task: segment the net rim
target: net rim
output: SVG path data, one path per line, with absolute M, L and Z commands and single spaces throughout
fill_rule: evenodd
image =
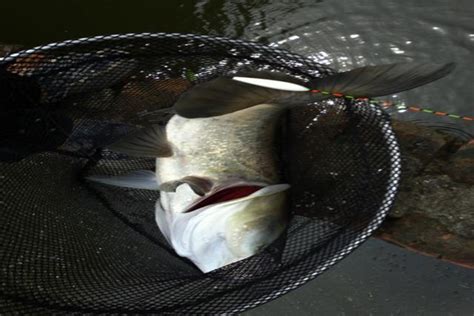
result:
M 400 149 L 395 135 L 390 125 L 390 119 L 380 120 L 379 127 L 383 134 L 387 148 L 390 148 L 390 174 L 387 181 L 387 189 L 381 203 L 381 207 L 358 235 L 358 237 L 338 251 L 332 254 L 325 265 L 318 267 L 308 274 L 300 276 L 295 282 L 283 288 L 276 289 L 261 297 L 250 300 L 246 305 L 240 306 L 229 311 L 231 313 L 238 312 L 242 312 L 275 299 L 291 291 L 312 280 L 344 258 L 351 252 L 357 248 L 365 242 L 375 230 L 379 228 L 394 203 L 397 192 L 400 184 L 401 174 L 401 158 Z M 40 45 L 11 54 L 0 59 L 0 64 L 11 62 L 19 57 L 40 52 L 50 51 L 59 48 L 64 48 L 104 41 L 139 39 L 160 39 L 164 38 L 197 39 L 207 40 L 236 45 L 244 46 L 256 50 L 283 54 L 290 59 L 294 58 L 299 60 L 303 60 L 312 65 L 317 65 L 332 71 L 329 67 L 320 64 L 304 56 L 290 52 L 286 50 L 252 42 L 243 40 L 214 36 L 184 33 L 166 33 L 162 32 L 154 33 L 144 32 L 146 33 L 133 33 L 102 35 L 90 37 L 84 37 L 76 39 L 50 43 L 45 45 Z M 385 115 L 380 108 L 372 111 L 380 111 L 379 115 Z M 159 308 L 151 308 L 150 311 L 159 310 Z
M 58 48 L 65 48 L 77 45 L 86 44 L 103 41 L 133 39 L 146 39 L 169 38 L 194 39 L 199 39 L 215 41 L 234 44 L 273 52 L 283 54 L 291 58 L 295 58 L 307 60 L 309 62 L 313 63 L 315 62 L 303 56 L 296 54 L 284 49 L 272 47 L 251 41 L 229 38 L 218 36 L 214 36 L 199 34 L 172 32 L 174 33 L 158 32 L 144 32 L 142 33 L 117 33 L 106 35 L 100 35 L 89 37 L 85 37 L 49 43 L 44 45 L 38 45 L 27 49 L 21 50 L 3 57 L 0 57 L 0 63 L 9 62 L 13 61 L 16 58 L 24 55 L 51 50 Z M 331 70 L 327 65 L 318 64 L 318 66 Z

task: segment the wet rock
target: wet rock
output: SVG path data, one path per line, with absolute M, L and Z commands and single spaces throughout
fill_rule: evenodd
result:
M 425 217 L 423 214 L 413 213 L 396 220 L 388 220 L 377 233 L 376 237 L 416 252 L 431 256 L 470 268 L 474 268 L 473 261 L 474 263 L 474 239 L 464 237 L 454 234 L 447 230 L 445 225 L 440 224 L 437 220 Z
M 459 138 L 441 133 L 430 127 L 420 126 L 412 123 L 395 121 L 393 125 L 399 140 L 404 164 L 404 171 L 397 199 L 388 219 L 378 232 L 378 237 L 419 252 L 425 253 L 474 268 L 474 198 L 474 141 L 466 142 Z
M 144 79 L 131 81 L 126 84 L 115 100 L 115 107 L 126 109 L 122 112 L 127 112 L 125 116 L 127 123 L 139 124 L 152 123 L 164 124 L 170 117 L 173 112 L 171 108 L 182 93 L 191 87 L 191 82 L 184 78 L 169 78 L 167 79 Z
M 470 141 L 470 142 L 464 145 L 450 158 L 449 162 L 444 169 L 449 176 L 455 181 L 459 182 L 464 183 L 474 184 L 474 141 Z M 472 207 L 474 208 L 474 203 Z
M 396 203 L 396 208 L 403 208 L 402 213 L 406 215 L 417 214 L 428 219 L 436 220 L 440 224 L 446 227 L 446 231 L 466 238 L 470 238 L 474 240 L 474 213 L 472 209 L 474 204 L 474 186 L 467 184 L 454 182 L 448 175 L 426 175 L 407 180 L 410 191 L 401 192 Z
M 440 133 L 436 129 L 407 122 L 401 121 L 393 121 L 392 125 L 398 139 L 402 155 L 403 169 L 403 177 L 412 177 L 421 174 L 433 163 L 437 160 L 446 158 L 449 153 L 457 150 L 464 142 L 451 135 Z M 436 170 L 430 170 L 431 172 L 436 173 Z
M 141 79 L 132 79 L 119 89 L 103 89 L 92 93 L 77 95 L 69 98 L 59 104 L 72 115 L 93 120 L 100 120 L 115 123 L 123 123 L 133 125 L 160 124 L 165 124 L 174 113 L 172 107 L 181 93 L 189 88 L 191 84 L 188 80 L 183 78 L 157 79 Z

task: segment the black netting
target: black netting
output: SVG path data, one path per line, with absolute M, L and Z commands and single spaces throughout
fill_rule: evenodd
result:
M 141 34 L 84 39 L 45 46 L 12 55 L 0 61 L 0 95 L 2 134 L 0 150 L 1 208 L 1 259 L 0 282 L 2 311 L 32 312 L 205 313 L 239 312 L 275 298 L 316 277 L 354 249 L 378 227 L 392 204 L 397 189 L 400 166 L 398 149 L 387 115 L 376 106 L 363 101 L 350 103 L 335 99 L 293 109 L 287 117 L 285 146 L 286 173 L 292 188 L 292 219 L 287 233 L 261 254 L 206 274 L 201 273 L 193 264 L 175 254 L 161 234 L 154 220 L 154 204 L 160 194 L 153 191 L 119 188 L 92 184 L 82 179 L 87 174 L 119 174 L 129 170 L 154 168 L 154 159 L 134 159 L 103 150 L 103 146 L 150 122 L 165 124 L 171 113 L 170 108 L 182 92 L 197 83 L 242 70 L 277 70 L 305 79 L 330 74 L 330 69 L 295 54 L 250 43 L 202 36 L 170 34 Z

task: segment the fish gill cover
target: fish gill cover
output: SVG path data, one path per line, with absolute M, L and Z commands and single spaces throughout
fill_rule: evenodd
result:
M 173 114 L 172 107 L 182 94 L 194 86 L 221 76 L 230 76 L 245 71 L 277 71 L 306 82 L 334 74 L 333 70 L 295 54 L 247 42 L 203 36 L 172 34 L 129 34 L 91 38 L 52 44 L 20 52 L 0 60 L 0 100 L 2 108 L 0 159 L 2 189 L 1 214 L 0 302 L 3 312 L 37 313 L 41 312 L 194 313 L 237 313 L 271 300 L 318 276 L 361 244 L 381 223 L 393 203 L 400 175 L 400 160 L 397 142 L 392 132 L 388 115 L 378 106 L 363 100 L 328 99 L 292 108 L 284 119 L 285 136 L 280 143 L 285 179 L 292 187 L 289 207 L 290 221 L 284 234 L 259 254 L 204 274 L 190 261 L 177 255 L 158 228 L 154 218 L 155 203 L 160 197 L 159 191 L 108 186 L 86 181 L 86 177 L 96 175 L 120 175 L 139 170 L 154 170 L 155 158 L 133 157 L 103 148 L 148 125 L 164 126 Z

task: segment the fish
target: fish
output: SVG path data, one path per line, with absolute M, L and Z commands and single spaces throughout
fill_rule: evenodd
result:
M 109 145 L 106 149 L 135 157 L 156 157 L 156 170 L 140 170 L 117 176 L 99 175 L 87 176 L 88 180 L 114 186 L 161 191 L 155 206 L 155 218 L 159 229 L 178 255 L 190 259 L 202 272 L 206 273 L 250 257 L 265 249 L 284 233 L 290 220 L 289 205 L 291 184 L 285 182 L 278 145 L 282 137 L 281 124 L 287 110 L 295 106 L 316 106 L 317 102 L 334 96 L 330 94 L 315 94 L 309 92 L 315 89 L 359 97 L 374 97 L 398 92 L 416 87 L 444 77 L 453 70 L 454 64 L 407 63 L 363 67 L 319 78 L 305 80 L 278 72 L 250 72 L 218 77 L 195 85 L 182 94 L 173 106 L 175 113 L 165 125 L 150 125 Z

